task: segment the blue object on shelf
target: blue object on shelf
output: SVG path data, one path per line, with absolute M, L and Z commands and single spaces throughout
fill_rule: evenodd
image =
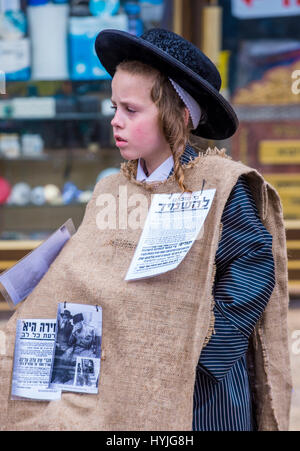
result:
M 27 81 L 30 77 L 30 44 L 28 38 L 21 38 L 23 39 L 9 40 L 0 40 L 0 68 L 5 74 L 6 81 Z
M 16 205 L 23 206 L 29 203 L 30 201 L 31 190 L 30 185 L 24 182 L 20 182 L 16 184 L 15 184 L 12 189 L 11 194 L 8 200 L 8 204 L 12 204 Z
M 18 71 L 16 71 L 12 73 L 6 73 L 6 81 L 26 81 L 30 79 L 30 68 L 25 68 Z
M 27 31 L 27 22 L 25 14 L 21 11 L 19 11 L 7 10 L 4 15 L 6 21 L 10 23 L 11 27 L 13 27 L 24 37 Z
M 98 175 L 96 179 L 96 183 L 97 183 L 104 178 L 110 175 L 119 173 L 121 171 L 118 169 L 113 167 L 109 167 L 101 171 Z
M 93 16 L 97 16 L 103 14 L 113 15 L 117 13 L 120 7 L 120 0 L 90 0 L 89 3 L 89 9 L 91 13 Z
M 95 36 L 91 37 L 83 34 L 84 35 L 74 35 L 70 36 L 70 46 L 69 48 L 71 64 L 71 79 L 76 80 L 106 79 L 110 78 L 104 67 L 100 64 L 98 59 L 95 53 L 94 46 Z
M 128 17 L 128 32 L 132 34 L 137 36 L 141 36 L 143 33 L 143 23 L 140 16 L 141 9 L 140 8 L 139 2 L 135 1 L 126 1 L 124 5 L 124 9 Z
M 81 192 L 73 182 L 66 182 L 64 185 L 62 195 L 63 203 L 65 204 L 69 204 L 76 201 Z
M 140 3 L 149 3 L 151 5 L 163 5 L 164 1 L 165 0 L 140 0 Z
M 76 17 L 70 17 L 69 24 L 69 55 L 71 79 L 76 80 L 110 79 L 111 77 L 100 63 L 95 51 L 95 39 L 100 30 L 107 28 L 117 29 L 127 31 L 127 18 L 126 14 L 119 14 L 114 16 L 104 15 L 98 16 Z
M 164 12 L 165 8 L 164 0 L 140 0 L 141 14 L 141 18 L 147 28 L 151 28 L 156 24 L 160 24 L 163 19 Z
M 50 0 L 28 0 L 28 6 L 37 6 L 44 5 L 50 2 L 48 1 Z
M 45 204 L 46 203 L 44 187 L 42 186 L 37 186 L 31 190 L 30 198 L 31 202 L 35 205 L 39 205 L 40 206 Z

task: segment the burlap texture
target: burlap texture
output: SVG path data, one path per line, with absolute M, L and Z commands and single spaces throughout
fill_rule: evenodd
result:
M 83 221 L 76 234 L 70 239 L 39 284 L 8 322 L 4 330 L 7 345 L 5 355 L 0 355 L 0 430 L 192 430 L 193 395 L 196 367 L 203 344 L 210 333 L 212 307 L 211 296 L 214 277 L 214 261 L 219 239 L 221 216 L 230 192 L 241 174 L 247 174 L 263 221 L 273 235 L 276 269 L 276 287 L 265 313 L 256 330 L 253 343 L 256 369 L 255 384 L 259 400 L 258 413 L 259 428 L 263 430 L 287 430 L 291 388 L 288 355 L 286 318 L 288 301 L 285 240 L 280 202 L 274 190 L 268 187 L 257 172 L 227 158 L 220 158 L 219 152 L 210 152 L 185 167 L 185 181 L 190 189 L 199 190 L 205 178 L 205 189 L 217 188 L 213 204 L 204 225 L 204 232 L 176 270 L 150 279 L 128 282 L 124 280 L 142 229 L 120 228 L 101 230 L 97 226 L 97 216 L 103 207 L 98 196 L 109 192 L 115 200 L 117 219 L 119 214 L 120 187 L 127 190 L 128 199 L 138 199 L 137 195 L 146 196 L 150 206 L 151 194 L 179 192 L 173 175 L 165 182 L 146 187 L 143 183 L 135 182 L 128 169 L 100 181 L 95 188 L 93 196 L 87 207 Z M 17 318 L 56 318 L 57 302 L 73 302 L 101 305 L 103 309 L 103 331 L 101 371 L 98 395 L 63 393 L 60 402 L 10 401 L 11 378 L 16 324 Z M 135 203 L 128 207 L 129 215 L 134 213 Z M 128 208 L 121 203 L 120 209 Z

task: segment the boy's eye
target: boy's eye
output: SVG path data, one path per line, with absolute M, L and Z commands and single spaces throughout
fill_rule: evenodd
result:
M 130 113 L 134 113 L 137 112 L 133 109 L 129 107 L 126 107 L 126 110 Z M 109 107 L 115 111 L 117 110 L 117 106 L 116 105 L 112 105 Z

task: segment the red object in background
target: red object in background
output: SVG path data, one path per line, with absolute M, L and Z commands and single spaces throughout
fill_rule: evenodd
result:
M 291 0 L 283 0 L 283 5 L 286 6 L 291 6 Z M 300 6 L 300 0 L 296 0 L 296 5 Z
M 291 6 L 291 0 L 282 0 L 283 2 L 283 6 L 287 6 L 287 7 Z M 255 0 L 243 0 L 246 5 L 251 7 L 253 5 L 253 1 Z M 296 4 L 300 6 L 300 0 L 296 0 Z
M 7 200 L 11 192 L 11 186 L 7 180 L 2 177 L 0 177 L 0 204 L 4 204 Z

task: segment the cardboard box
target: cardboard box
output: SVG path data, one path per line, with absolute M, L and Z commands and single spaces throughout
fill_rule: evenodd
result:
M 23 39 L 13 40 L 0 40 L 0 70 L 5 73 L 6 81 L 27 81 L 30 77 L 30 45 L 28 37 Z

